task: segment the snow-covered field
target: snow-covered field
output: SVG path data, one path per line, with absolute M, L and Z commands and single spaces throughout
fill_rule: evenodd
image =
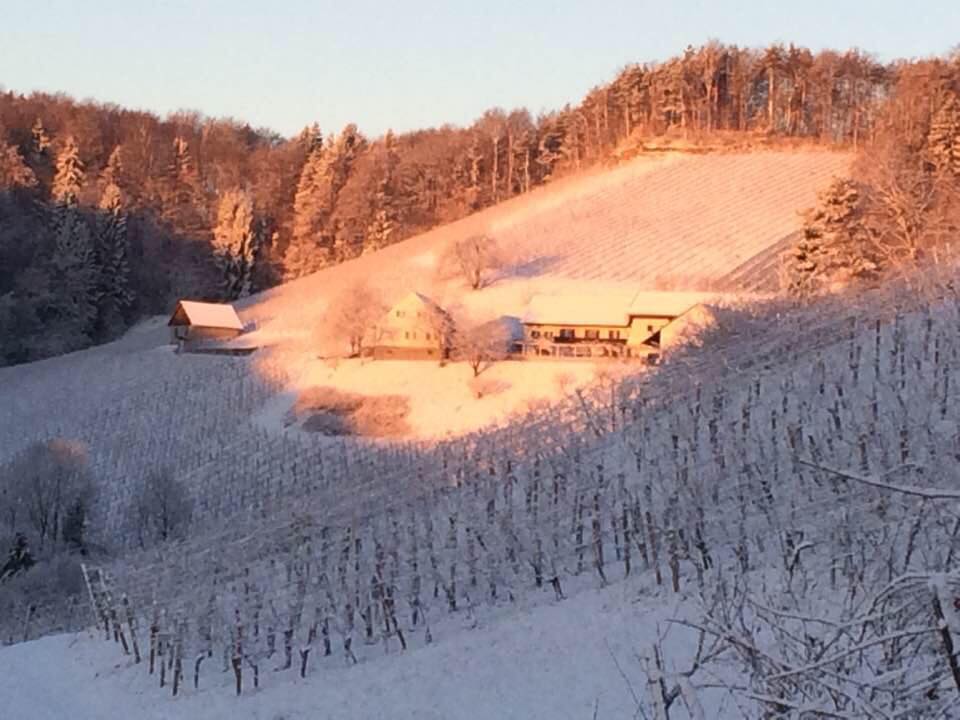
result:
M 147 681 L 141 669 L 118 657 L 115 646 L 98 634 L 58 635 L 0 650 L 0 689 L 4 716 L 21 720 L 122 720 L 133 717 L 145 720 L 220 720 L 226 717 L 247 720 L 312 720 L 319 718 L 421 720 L 476 720 L 480 718 L 522 720 L 577 720 L 633 718 L 637 713 L 637 699 L 649 705 L 644 663 L 652 658 L 652 646 L 659 634 L 669 649 L 668 666 L 683 670 L 694 652 L 696 637 L 665 620 L 690 614 L 689 600 L 666 594 L 654 595 L 645 580 L 583 592 L 563 602 L 530 606 L 474 625 L 466 620 L 439 642 L 404 653 L 385 655 L 374 647 L 370 658 L 348 668 L 340 657 L 324 659 L 304 681 L 295 672 L 267 670 L 260 689 L 238 698 L 232 694 L 231 673 L 208 673 L 198 691 L 190 683 L 173 699 L 169 682 L 162 690 L 156 676 Z M 731 696 L 717 691 L 702 699 L 712 718 L 739 717 Z M 677 720 L 688 716 L 678 700 Z

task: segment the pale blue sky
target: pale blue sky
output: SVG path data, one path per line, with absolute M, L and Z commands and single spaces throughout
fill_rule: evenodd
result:
M 662 59 L 711 38 L 749 46 L 791 41 L 814 49 L 860 47 L 885 59 L 943 54 L 960 41 L 960 0 L 748 0 L 717 2 L 702 0 L 449 0 L 382 0 L 24 0 L 0 6 L 0 86 L 20 92 L 54 91 L 165 113 L 179 109 L 196 109 L 213 116 L 230 116 L 289 135 L 315 120 L 327 131 L 354 121 L 368 134 L 471 121 L 489 107 L 527 106 L 534 113 L 578 100 L 590 87 L 610 79 L 618 68 L 630 62 Z

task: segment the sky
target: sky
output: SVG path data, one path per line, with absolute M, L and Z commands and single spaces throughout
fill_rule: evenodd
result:
M 230 0 L 7 0 L 0 10 L 0 87 L 17 92 L 47 91 L 165 114 L 187 108 L 211 116 L 230 116 L 289 136 L 315 121 L 327 132 L 353 121 L 368 135 L 449 124 L 467 125 L 490 107 L 528 107 L 534 114 L 578 101 L 591 87 L 610 80 L 627 63 L 661 60 L 711 39 L 753 47 L 788 41 L 814 49 L 859 47 L 885 60 L 943 54 L 960 43 L 960 0 L 727 0 L 446 0 Z

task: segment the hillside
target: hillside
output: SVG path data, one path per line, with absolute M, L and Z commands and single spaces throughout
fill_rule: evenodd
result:
M 87 443 L 95 465 L 111 477 L 144 464 L 140 459 L 129 467 L 128 448 L 138 447 L 147 458 L 164 457 L 182 474 L 218 457 L 226 445 L 284 442 L 251 418 L 280 389 L 293 393 L 322 381 L 351 390 L 380 387 L 407 373 L 421 382 L 399 387 L 411 400 L 414 435 L 421 437 L 472 430 L 523 410 L 536 399 L 557 396 L 557 377 L 572 375 L 575 385 L 590 378 L 591 367 L 558 363 L 525 368 L 505 363 L 490 370 L 490 377 L 512 384 L 512 391 L 479 403 L 471 399 L 465 367 L 431 368 L 422 364 L 345 364 L 341 373 L 316 356 L 344 353 L 344 341 L 331 336 L 324 312 L 332 298 L 359 279 L 370 284 L 388 303 L 412 288 L 427 293 L 446 306 L 460 304 L 480 318 L 520 314 L 533 293 L 585 292 L 602 297 L 603 289 L 720 286 L 748 260 L 783 241 L 800 225 L 799 211 L 813 203 L 818 189 L 848 166 L 849 155 L 818 150 L 642 157 L 620 167 L 572 178 L 409 240 L 250 298 L 240 305 L 243 320 L 256 326 L 251 339 L 274 347 L 249 361 L 174 355 L 165 350 L 166 328 L 148 323 L 117 343 L 36 363 L 0 369 L 0 392 L 3 396 L 0 447 L 5 458 L 35 439 L 67 436 Z M 457 281 L 437 278 L 436 261 L 446 244 L 477 231 L 491 232 L 511 254 L 512 262 L 494 284 L 479 292 L 470 292 Z M 769 272 L 742 279 L 730 289 L 767 287 Z M 127 408 L 138 408 L 138 425 L 114 426 Z M 281 417 L 285 407 L 282 397 L 269 411 Z M 432 384 L 433 393 L 418 391 Z
M 779 289 L 775 272 L 761 272 L 742 277 L 736 273 L 742 266 L 799 230 L 801 211 L 815 204 L 816 194 L 833 177 L 847 173 L 851 159 L 848 154 L 817 149 L 706 154 L 664 153 L 643 156 L 614 169 L 568 179 L 390 247 L 270 291 L 244 302 L 244 318 L 256 322 L 267 339 L 321 326 L 325 306 L 338 291 L 361 279 L 372 281 L 388 303 L 413 288 L 433 295 L 439 302 L 460 301 L 481 312 L 517 315 L 532 294 L 619 283 L 646 289 Z M 473 233 L 489 233 L 509 252 L 510 262 L 493 286 L 472 297 L 457 284 L 437 280 L 437 262 L 447 244 Z

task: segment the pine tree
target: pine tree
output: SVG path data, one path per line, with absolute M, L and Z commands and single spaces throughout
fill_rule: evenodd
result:
M 820 195 L 818 206 L 807 213 L 803 229 L 803 234 L 794 251 L 790 268 L 790 291 L 798 296 L 808 296 L 854 280 L 864 280 L 874 277 L 882 265 L 870 242 L 870 236 L 863 219 L 860 190 L 854 181 L 847 179 L 837 179 Z
M 955 92 L 948 91 L 942 103 L 931 119 L 930 127 L 927 137 L 927 160 L 934 169 L 960 178 L 960 100 Z
M 173 157 L 167 169 L 165 195 L 162 199 L 163 217 L 176 231 L 191 237 L 204 236 L 208 230 L 206 206 L 200 175 L 195 163 L 187 140 L 178 136 L 173 140 Z
M 317 148 L 309 155 L 302 171 L 294 201 L 294 220 L 293 235 L 284 260 L 284 273 L 289 280 L 318 271 L 336 257 L 334 245 L 337 237 L 337 229 L 331 221 L 338 194 L 347 181 L 355 159 L 365 146 L 365 141 L 352 124 L 345 127 L 335 140 L 329 138 L 322 149 Z
M 392 131 L 388 131 L 383 144 L 383 158 L 380 173 L 372 203 L 372 221 L 368 228 L 363 249 L 364 253 L 380 250 L 393 242 L 393 238 L 397 229 L 398 221 L 396 170 L 399 160 L 396 148 L 396 142 Z
M 50 295 L 44 315 L 48 317 L 49 336 L 55 352 L 67 352 L 86 346 L 91 341 L 97 317 L 99 272 L 88 226 L 79 209 L 73 206 L 61 204 L 54 211 L 52 230 L 54 237 L 53 249 L 48 268 Z
M 214 257 L 221 275 L 223 293 L 229 300 L 249 295 L 252 285 L 252 280 L 257 253 L 257 235 L 255 231 L 253 205 L 252 200 L 248 192 L 237 188 L 224 193 L 219 203 L 218 220 L 213 235 Z
M 103 175 L 105 183 L 99 204 L 100 211 L 96 252 L 99 274 L 98 290 L 99 304 L 99 336 L 110 336 L 112 330 L 122 325 L 127 312 L 133 303 L 134 297 L 130 284 L 129 253 L 126 212 L 124 208 L 122 192 L 114 178 L 118 178 L 121 171 L 116 149 Z
M 287 279 L 293 279 L 320 269 L 326 263 L 326 258 L 322 256 L 319 240 L 324 204 L 321 189 L 321 183 L 324 162 L 323 157 L 328 148 L 319 143 L 308 156 L 302 169 L 294 200 L 293 223 L 292 236 L 284 258 L 284 274 Z
M 85 176 L 83 164 L 79 156 L 79 147 L 76 140 L 73 136 L 69 136 L 57 157 L 56 172 L 51 190 L 52 197 L 57 203 L 68 206 L 75 206 L 78 202 Z

